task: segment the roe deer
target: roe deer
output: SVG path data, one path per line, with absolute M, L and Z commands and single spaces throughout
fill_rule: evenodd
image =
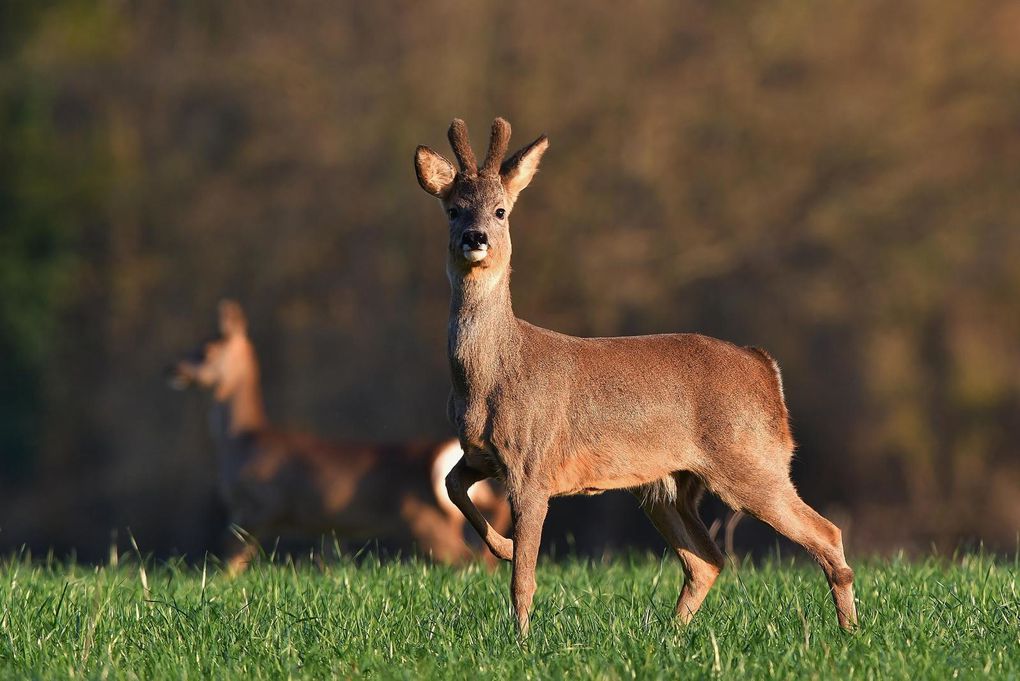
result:
M 252 534 L 226 564 L 233 575 L 243 570 L 259 548 L 255 540 L 293 533 L 304 534 L 333 532 L 345 539 L 390 538 L 416 544 L 420 551 L 444 562 L 460 562 L 472 556 L 463 536 L 464 518 L 448 497 L 443 480 L 462 453 L 456 440 L 420 444 L 370 445 L 327 443 L 308 435 L 277 431 L 269 425 L 263 405 L 256 354 L 247 333 L 245 316 L 238 304 L 224 300 L 219 309 L 220 336 L 203 344 L 194 354 L 177 362 L 170 370 L 171 385 L 180 389 L 196 383 L 214 393 L 211 427 L 218 444 L 219 487 L 233 522 Z M 494 523 L 504 528 L 509 524 L 509 507 L 490 485 L 473 498 L 491 514 Z
M 521 636 L 528 633 L 540 537 L 550 497 L 625 488 L 635 493 L 647 515 L 681 560 L 685 578 L 675 612 L 684 623 L 693 617 L 725 563 L 699 516 L 697 506 L 706 487 L 735 509 L 746 510 L 807 549 L 820 564 L 828 580 L 840 626 L 848 630 L 856 624 L 852 571 L 845 561 L 840 530 L 801 500 L 788 473 L 794 448 L 778 365 L 767 353 L 692 333 L 610 338 L 576 338 L 540 328 L 514 317 L 510 292 L 511 239 L 508 220 L 519 194 L 534 177 L 549 140 L 543 135 L 504 161 L 511 126 L 499 117 L 493 123 L 488 154 L 479 170 L 462 120 L 454 119 L 448 136 L 460 168 L 426 146 L 418 146 L 415 156 L 416 179 L 426 192 L 439 198 L 450 225 L 446 268 L 452 291 L 447 344 L 453 384 L 448 413 L 456 426 L 465 455 L 446 478 L 450 495 L 497 557 L 512 561 L 511 598 Z M 491 476 L 505 481 L 514 524 L 513 542 L 489 525 L 469 500 L 471 485 Z

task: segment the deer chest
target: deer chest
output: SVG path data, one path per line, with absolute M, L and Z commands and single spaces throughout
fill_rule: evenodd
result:
M 489 436 L 491 432 L 491 415 L 486 400 L 465 398 L 454 395 L 452 399 L 452 413 L 458 433 L 463 445 L 470 448 L 487 448 L 489 444 Z

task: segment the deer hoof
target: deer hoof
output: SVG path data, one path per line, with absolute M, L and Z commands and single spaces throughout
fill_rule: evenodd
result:
M 506 538 L 499 538 L 502 540 L 497 540 L 490 544 L 490 549 L 495 556 L 500 559 L 506 561 L 511 561 L 513 557 L 513 541 Z

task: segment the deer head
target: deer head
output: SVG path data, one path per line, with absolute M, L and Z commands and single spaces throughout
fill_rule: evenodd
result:
M 415 156 L 415 168 L 419 183 L 426 192 L 440 199 L 449 222 L 450 234 L 448 260 L 448 270 L 452 276 L 460 277 L 482 275 L 490 272 L 501 273 L 509 269 L 511 250 L 509 217 L 520 192 L 528 185 L 538 169 L 539 162 L 549 143 L 545 134 L 504 161 L 511 133 L 510 123 L 498 117 L 493 123 L 488 151 L 480 170 L 471 147 L 465 123 L 459 119 L 454 119 L 449 130 L 449 139 L 459 166 L 459 171 L 442 155 L 425 146 L 418 146 Z
M 208 340 L 173 365 L 168 372 L 169 383 L 174 388 L 182 390 L 194 384 L 212 391 L 218 401 L 229 401 L 239 388 L 250 383 L 257 375 L 257 365 L 253 348 L 247 334 L 247 322 L 241 306 L 234 301 L 224 300 L 219 303 L 219 335 Z

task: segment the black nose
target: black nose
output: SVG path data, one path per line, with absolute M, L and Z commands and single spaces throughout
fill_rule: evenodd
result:
M 483 246 L 488 246 L 488 241 L 487 236 L 484 232 L 476 230 L 465 231 L 462 237 L 462 244 L 472 250 L 476 250 Z

